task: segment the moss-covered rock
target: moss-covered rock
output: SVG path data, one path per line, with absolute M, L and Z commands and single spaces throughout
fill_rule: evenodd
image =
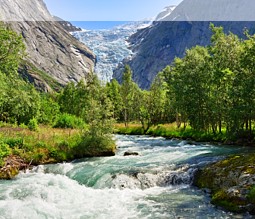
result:
M 255 153 L 250 155 L 245 155 L 231 156 L 226 159 L 210 165 L 198 171 L 195 176 L 194 184 L 200 188 L 206 188 L 211 190 L 212 196 L 212 203 L 234 212 L 249 212 L 255 215 Z
M 0 179 L 8 180 L 12 179 L 19 173 L 19 169 L 15 167 L 4 167 L 6 168 L 1 168 L 0 171 Z
M 11 155 L 7 157 L 4 160 L 5 165 L 0 169 L 0 179 L 9 180 L 14 178 L 18 174 L 20 170 L 26 169 L 30 166 L 27 164 L 26 164 L 24 160 L 17 156 Z

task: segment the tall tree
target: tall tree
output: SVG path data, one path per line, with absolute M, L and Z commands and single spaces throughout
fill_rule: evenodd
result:
M 123 75 L 121 89 L 121 93 L 123 104 L 123 114 L 125 125 L 126 126 L 128 126 L 128 124 L 130 121 L 132 116 L 132 112 L 134 112 L 132 107 L 134 102 L 135 88 L 136 90 L 137 86 L 132 79 L 132 72 L 130 67 L 126 65 L 124 70 Z
M 240 39 L 235 35 L 231 33 L 229 34 L 225 34 L 222 27 L 215 27 L 211 23 L 211 30 L 213 31 L 213 35 L 211 41 L 211 46 L 209 47 L 209 51 L 211 55 L 212 77 L 211 97 L 213 98 L 212 103 L 212 109 L 211 115 L 218 120 L 218 128 L 220 133 L 222 130 L 222 124 L 224 120 L 227 124 L 227 128 L 229 132 L 234 132 L 240 128 L 241 121 L 238 119 L 241 118 L 237 114 L 237 110 L 240 106 L 239 97 L 239 86 L 240 84 L 239 77 L 242 73 L 240 69 L 240 59 L 242 55 L 242 45 Z

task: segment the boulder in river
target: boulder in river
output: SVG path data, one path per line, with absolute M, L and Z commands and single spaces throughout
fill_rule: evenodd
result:
M 19 170 L 30 168 L 29 167 L 30 164 L 26 164 L 24 160 L 17 156 L 11 155 L 6 158 L 5 159 L 5 164 L 0 170 L 0 179 L 2 179 L 9 180 L 14 178 L 19 172 Z
M 205 188 L 209 189 L 212 193 L 212 204 L 222 207 L 230 211 L 240 213 L 244 212 L 248 212 L 251 214 L 255 214 L 255 154 L 248 155 L 232 156 L 216 163 L 208 165 L 208 166 L 198 171 L 195 175 L 194 185 L 198 186 L 200 188 Z
M 124 156 L 137 156 L 140 154 L 138 152 L 128 151 L 124 153 Z

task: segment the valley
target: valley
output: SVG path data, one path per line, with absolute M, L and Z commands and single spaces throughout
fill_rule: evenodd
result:
M 252 218 L 255 213 L 255 156 L 254 152 L 255 138 L 255 20 L 254 15 L 255 1 L 249 0 L 223 0 L 197 0 L 169 1 L 177 6 L 166 5 L 162 0 L 155 2 L 131 0 L 126 4 L 105 4 L 95 1 L 85 5 L 84 1 L 61 1 L 61 11 L 66 15 L 96 15 L 98 19 L 83 21 L 92 28 L 82 28 L 82 21 L 67 21 L 51 14 L 47 7 L 56 3 L 46 0 L 1 0 L 0 42 L 0 218 L 101 218 Z M 145 19 L 143 13 L 148 6 L 157 11 L 152 19 Z M 118 20 L 99 20 L 106 10 L 106 16 L 119 14 Z M 137 19 L 123 19 L 136 13 L 143 18 Z M 160 12 L 160 4 L 167 6 Z

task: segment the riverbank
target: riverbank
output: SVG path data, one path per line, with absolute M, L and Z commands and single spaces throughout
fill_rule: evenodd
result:
M 198 171 L 194 178 L 194 185 L 203 190 L 210 193 L 212 198 L 212 204 L 233 212 L 239 213 L 248 212 L 255 215 L 255 153 L 252 152 L 248 155 L 241 155 L 231 156 L 221 161 L 209 165 L 199 170 Z M 199 142 L 209 142 L 213 144 L 249 146 L 253 146 L 254 144 L 253 140 L 242 138 L 244 139 L 229 140 L 224 133 L 216 135 L 209 133 L 196 132 L 189 128 L 185 130 L 179 129 L 176 128 L 175 124 L 161 125 L 156 127 L 152 127 L 145 133 L 141 126 L 137 124 L 130 124 L 127 128 L 122 124 L 118 124 L 115 126 L 117 134 L 137 135 L 141 135 L 145 134 L 153 136 L 159 136 L 169 138 L 174 138 Z
M 42 126 L 36 131 L 32 131 L 27 128 L 8 126 L 0 128 L 0 179 L 11 179 L 17 175 L 20 171 L 37 165 L 58 163 L 86 157 L 114 156 L 116 148 L 114 141 L 110 139 L 92 139 L 92 137 L 86 135 L 83 131 L 76 129 L 57 129 L 46 126 Z
M 178 139 L 199 142 L 206 142 L 214 144 L 234 145 L 251 146 L 255 146 L 255 143 L 253 137 L 252 139 L 245 136 L 233 138 L 231 139 L 226 135 L 226 131 L 224 129 L 221 133 L 205 132 L 200 132 L 194 130 L 188 126 L 185 130 L 182 127 L 178 129 L 175 123 L 169 124 L 160 125 L 151 127 L 145 132 L 141 125 L 136 123 L 130 123 L 126 128 L 124 124 L 115 124 L 115 134 L 136 135 L 148 135 L 156 137 L 164 137 L 170 139 L 174 138 Z

